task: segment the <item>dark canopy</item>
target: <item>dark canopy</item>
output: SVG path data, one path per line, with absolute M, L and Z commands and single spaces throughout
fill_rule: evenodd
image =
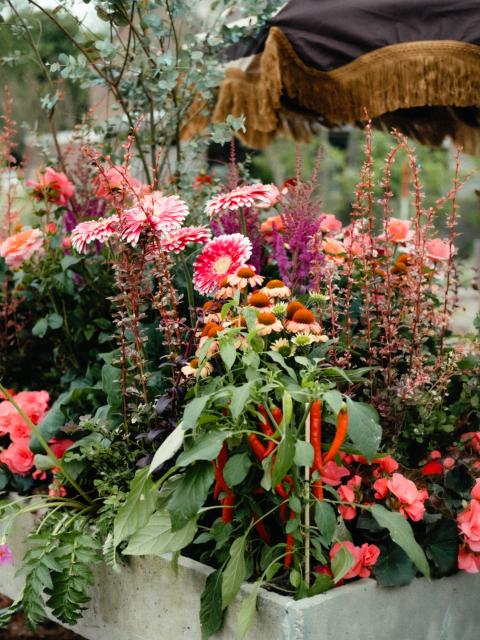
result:
M 287 134 L 298 140 L 308 139 L 320 124 L 335 126 L 365 120 L 365 113 L 378 125 L 394 126 L 426 143 L 437 145 L 448 135 L 469 153 L 480 148 L 480 2 L 476 0 L 290 0 L 253 39 L 240 43 L 229 50 L 226 76 L 221 86 L 213 119 L 222 122 L 229 113 L 246 116 L 247 131 L 242 136 L 245 143 L 255 147 L 265 146 L 278 134 Z

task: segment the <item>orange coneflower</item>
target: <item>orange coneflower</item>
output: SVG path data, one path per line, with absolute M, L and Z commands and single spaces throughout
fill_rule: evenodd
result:
M 296 312 L 301 309 L 305 309 L 304 305 L 298 301 L 295 300 L 290 302 L 287 306 L 286 311 L 286 316 L 287 320 L 292 320 L 293 317 Z
M 227 280 L 231 286 L 243 289 L 248 286 L 254 287 L 262 284 L 264 277 L 257 274 L 255 268 L 250 265 L 242 265 L 234 274 L 228 275 Z
M 271 298 L 275 298 L 286 299 L 290 297 L 291 293 L 290 289 L 287 287 L 283 281 L 278 279 L 274 279 L 269 281 L 261 291 Z
M 287 330 L 293 333 L 312 334 L 321 334 L 322 332 L 321 327 L 315 319 L 314 315 L 310 310 L 303 308 L 296 311 L 291 320 L 286 321 L 286 326 Z
M 198 358 L 193 358 L 187 365 L 183 366 L 181 370 L 183 374 L 187 377 L 197 375 L 198 372 L 199 362 Z M 213 370 L 213 366 L 207 361 L 202 367 L 199 373 L 200 377 L 204 378 L 211 374 Z
M 249 306 L 253 307 L 259 311 L 269 311 L 271 307 L 271 303 L 269 297 L 264 293 L 260 292 L 256 292 L 249 295 L 248 302 Z
M 283 326 L 280 320 L 278 320 L 274 314 L 270 312 L 260 312 L 257 317 L 256 325 L 255 325 L 258 330 L 258 334 L 262 336 L 267 335 L 273 332 L 279 332 L 283 330 Z

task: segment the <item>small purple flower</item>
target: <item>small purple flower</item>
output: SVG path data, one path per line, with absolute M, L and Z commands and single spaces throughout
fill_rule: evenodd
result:
M 12 551 L 8 545 L 4 544 L 0 544 L 0 565 L 12 564 L 13 562 L 13 555 Z

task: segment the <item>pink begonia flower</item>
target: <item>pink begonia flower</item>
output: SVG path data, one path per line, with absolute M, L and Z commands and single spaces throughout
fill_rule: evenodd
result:
M 0 245 L 0 256 L 3 257 L 7 265 L 13 269 L 18 268 L 27 260 L 31 258 L 36 254 L 39 258 L 43 255 L 44 251 L 43 247 L 44 241 L 42 230 L 29 228 L 12 236 L 6 238 Z
M 480 572 L 480 555 L 472 553 L 466 549 L 461 547 L 458 552 L 457 565 L 458 569 L 473 574 Z
M 47 391 L 23 391 L 18 393 L 14 397 L 14 399 L 32 422 L 36 425 L 42 420 L 47 411 L 49 400 L 50 402 L 50 397 Z
M 24 439 L 30 437 L 30 427 L 23 419 L 13 404 L 6 400 L 0 403 L 0 435 L 4 435 L 8 433 L 13 441 Z M 44 391 L 24 391 L 12 396 L 27 416 L 34 424 L 38 424 L 47 412 L 48 403 L 50 398 L 48 392 Z
M 430 453 L 429 457 L 433 460 L 440 459 L 442 456 L 441 452 L 437 450 L 434 450 Z
M 386 498 L 388 494 L 389 490 L 388 485 L 388 478 L 380 478 L 374 482 L 373 487 L 375 491 L 374 496 L 377 500 Z
M 383 457 L 374 459 L 371 463 L 377 465 L 386 473 L 390 474 L 398 470 L 399 466 L 398 462 L 394 460 L 391 456 L 388 455 Z
M 344 485 L 340 486 L 338 490 L 339 495 L 342 501 L 351 503 L 359 501 L 356 494 L 355 489 L 360 489 L 362 481 L 361 476 L 355 475 Z M 338 508 L 342 516 L 346 520 L 352 520 L 356 515 L 356 508 L 352 505 L 340 505 Z
M 475 499 L 480 501 L 480 478 L 477 478 L 474 486 L 471 491 L 471 497 Z
M 343 542 L 338 542 L 330 549 L 330 560 L 332 561 L 343 546 L 353 557 L 355 561 L 353 567 L 345 574 L 344 579 L 351 579 L 357 577 L 366 578 L 371 575 L 371 567 L 373 567 L 377 561 L 380 554 L 380 549 L 375 545 L 370 545 L 365 543 L 359 548 L 349 541 L 341 541 Z
M 427 257 L 434 261 L 448 261 L 451 256 L 451 247 L 450 243 L 445 242 L 437 238 L 435 239 L 425 241 L 425 248 Z
M 470 549 L 475 552 L 480 552 L 480 502 L 474 499 L 469 502 L 469 507 L 458 515 L 457 520 L 458 527 Z
M 351 474 L 345 467 L 337 465 L 334 461 L 328 461 L 322 468 L 320 472 L 321 477 L 324 482 L 332 486 L 337 486 L 341 483 L 341 479 Z
M 462 442 L 464 442 L 473 448 L 475 452 L 480 454 L 480 431 L 475 432 L 469 432 L 462 434 L 460 438 Z
M 34 455 L 29 446 L 29 440 L 21 440 L 14 442 L 7 448 L 0 453 L 0 462 L 6 465 L 13 474 L 24 476 L 31 470 L 34 464 Z
M 65 438 L 64 439 L 52 438 L 49 442 L 49 446 L 57 458 L 61 459 L 67 450 L 74 444 L 73 440 Z
M 445 459 L 444 457 L 443 464 L 444 468 L 448 470 L 452 469 L 455 465 L 456 464 L 456 460 L 452 457 L 446 457 Z
M 331 261 L 337 264 L 341 264 L 344 262 L 347 251 L 343 243 L 333 238 L 327 238 L 322 241 L 322 250 L 325 255 L 326 259 Z
M 12 564 L 13 562 L 13 555 L 12 551 L 8 545 L 4 544 L 0 544 L 0 565 Z
M 387 483 L 388 489 L 400 500 L 400 513 L 414 521 L 422 521 L 425 511 L 424 501 L 428 498 L 428 492 L 424 490 L 419 490 L 413 482 L 402 475 L 398 473 L 394 473 L 391 479 Z
M 325 233 L 332 232 L 337 232 L 341 231 L 342 227 L 342 222 L 336 218 L 335 214 L 323 213 L 320 216 L 319 230 Z
M 38 176 L 38 181 L 29 180 L 26 184 L 32 187 L 34 197 L 39 200 L 45 199 L 50 202 L 62 205 L 66 205 L 73 195 L 75 191 L 75 187 L 63 172 L 57 172 L 49 166 L 42 175 L 41 172 Z
M 0 402 L 0 437 L 9 434 L 12 430 L 17 428 L 17 427 L 21 429 L 24 422 L 22 418 L 18 412 L 15 408 L 11 403 L 7 401 Z
M 387 224 L 386 232 L 387 240 L 391 242 L 398 243 L 404 243 L 408 241 L 412 238 L 413 233 L 411 230 L 411 220 L 403 220 L 391 217 Z

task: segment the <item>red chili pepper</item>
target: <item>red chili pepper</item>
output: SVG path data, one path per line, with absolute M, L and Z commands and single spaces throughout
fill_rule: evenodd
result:
M 252 451 L 259 461 L 264 459 L 266 450 L 264 446 L 256 434 L 250 434 L 248 437 L 249 444 Z
M 283 414 L 280 408 L 274 407 L 271 411 L 273 417 L 277 425 L 280 425 L 283 419 Z
M 234 507 L 236 500 L 236 494 L 235 494 L 229 490 L 226 496 L 221 500 L 222 510 L 222 523 L 225 524 L 232 522 L 234 513 Z
M 320 473 L 322 466 L 322 454 L 321 431 L 321 402 L 317 400 L 312 403 L 310 411 L 310 439 L 314 452 L 314 461 L 312 469 L 312 472 L 316 470 Z M 312 483 L 312 491 L 315 497 L 319 500 L 323 500 L 323 490 L 322 481 L 320 480 Z
M 273 453 L 277 445 L 275 441 L 270 440 L 267 444 L 265 448 L 265 452 L 263 457 L 266 458 Z
M 269 534 L 267 530 L 263 521 L 256 512 L 253 512 L 253 516 L 254 524 L 256 530 L 259 536 L 267 545 L 271 546 L 271 542 Z
M 284 568 L 289 568 L 292 562 L 295 543 L 294 534 L 287 534 L 286 547 L 286 553 L 284 557 Z M 296 516 L 295 512 L 291 510 L 290 513 L 290 519 L 294 519 Z
M 260 426 L 262 430 L 266 435 L 270 436 L 274 434 L 274 430 L 272 428 L 270 424 L 269 417 L 266 408 L 260 403 L 257 407 L 258 412 L 260 413 L 263 419 L 259 419 Z
M 223 474 L 223 470 L 228 460 L 228 449 L 225 442 L 224 442 L 221 450 L 217 458 L 217 461 L 211 461 L 214 466 L 215 474 L 215 484 L 213 493 L 213 497 L 217 499 L 222 491 L 224 492 L 228 492 L 229 488 L 224 479 Z
M 334 459 L 334 458 L 339 451 L 345 440 L 347 435 L 348 429 L 348 412 L 346 406 L 342 406 L 342 407 L 338 415 L 336 432 L 330 448 L 323 461 L 324 464 Z
M 290 486 L 290 493 L 293 487 L 293 480 L 291 476 L 286 475 L 282 482 L 278 483 L 275 487 L 276 492 L 286 501 L 282 502 L 279 508 L 279 518 L 282 523 L 286 522 L 287 518 L 288 503 L 286 502 L 289 496 L 289 492 L 287 492 L 283 486 L 283 482 L 287 482 Z

